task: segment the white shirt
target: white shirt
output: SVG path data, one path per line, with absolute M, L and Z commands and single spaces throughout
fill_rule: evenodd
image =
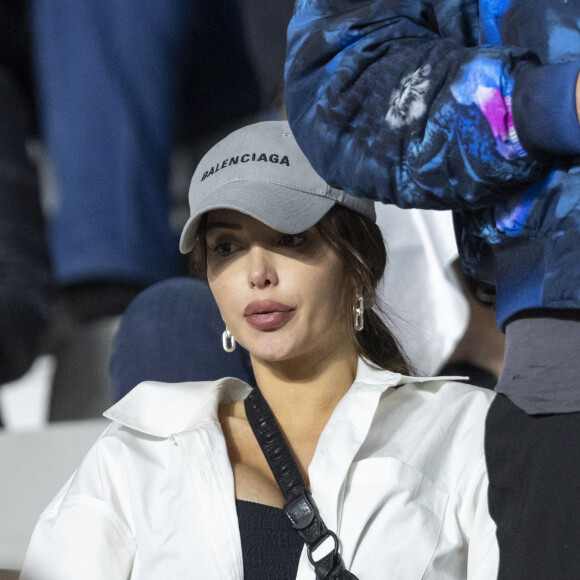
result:
M 469 305 L 451 265 L 458 257 L 451 212 L 419 209 L 402 209 L 390 204 L 376 203 L 377 225 L 381 228 L 388 251 L 388 262 L 379 292 L 390 316 L 386 322 L 397 338 L 414 368 L 422 375 L 432 375 L 446 362 L 465 332 L 469 319 Z
M 356 380 L 334 411 L 319 440 L 309 471 L 314 499 L 327 526 L 340 536 L 344 564 L 361 580 L 491 580 L 497 577 L 498 553 L 494 526 L 487 509 L 487 480 L 483 447 L 484 419 L 494 394 L 471 386 L 439 380 L 412 378 L 373 369 L 360 360 Z M 236 379 L 227 378 L 213 382 L 168 384 L 143 382 L 105 414 L 113 421 L 54 500 L 43 513 L 35 529 L 21 575 L 21 580 L 214 579 L 243 579 L 243 563 L 235 503 L 233 475 L 217 413 L 218 405 L 246 397 L 251 387 Z M 313 580 L 315 576 L 304 549 L 296 578 Z

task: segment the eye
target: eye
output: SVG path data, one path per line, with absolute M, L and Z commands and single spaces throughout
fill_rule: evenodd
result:
M 229 256 L 233 254 L 240 249 L 241 246 L 232 242 L 224 242 L 222 243 L 218 243 L 210 248 L 211 252 L 219 256 L 225 257 Z
M 302 233 L 298 234 L 290 234 L 282 236 L 279 241 L 279 245 L 290 248 L 294 248 L 298 247 L 302 245 L 307 241 L 308 237 L 306 233 Z

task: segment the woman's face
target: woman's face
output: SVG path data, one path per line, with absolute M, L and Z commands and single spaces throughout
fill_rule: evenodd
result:
M 340 258 L 314 227 L 301 234 L 291 235 L 283 234 L 242 213 L 232 210 L 214 210 L 208 214 L 206 239 L 207 251 L 207 276 L 210 287 L 226 325 L 240 344 L 249 350 L 253 357 L 271 362 L 292 360 L 304 356 L 326 357 L 344 351 L 346 345 L 353 349 L 348 327 L 353 321 L 346 315 L 346 275 Z

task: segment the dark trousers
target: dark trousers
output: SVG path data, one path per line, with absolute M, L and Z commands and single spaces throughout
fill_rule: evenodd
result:
M 50 314 L 50 266 L 46 246 L 43 218 L 35 169 L 28 157 L 26 150 L 26 142 L 30 135 L 30 103 L 24 99 L 12 70 L 0 66 L 0 384 L 16 379 L 26 372 L 39 352 L 41 339 L 48 325 Z
M 261 96 L 274 81 L 277 91 L 283 79 L 284 32 L 292 7 L 291 0 L 252 3 L 253 25 L 246 28 L 243 18 L 248 4 L 239 0 L 169 0 L 130 0 L 103 2 L 88 0 L 30 0 L 41 130 L 58 179 L 58 199 L 49 216 L 48 232 L 56 282 L 65 286 L 94 280 L 127 282 L 144 286 L 178 274 L 182 269 L 177 238 L 170 223 L 171 201 L 168 190 L 171 153 L 176 142 L 195 139 L 262 111 Z M 269 16 L 268 27 L 255 28 L 256 22 L 263 24 Z M 255 48 L 260 58 L 254 58 L 249 48 Z M 267 56 L 278 54 L 273 62 Z
M 490 408 L 486 423 L 486 456 L 490 482 L 489 497 L 490 512 L 497 525 L 497 533 L 500 551 L 500 566 L 498 580 L 565 580 L 580 579 L 580 413 L 555 414 L 530 416 L 502 395 L 498 395 Z

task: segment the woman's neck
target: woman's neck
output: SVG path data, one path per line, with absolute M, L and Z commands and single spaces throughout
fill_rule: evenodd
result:
M 355 352 L 346 350 L 329 358 L 317 357 L 315 361 L 307 360 L 279 363 L 267 362 L 251 357 L 257 383 L 273 411 L 292 452 L 307 486 L 310 487 L 308 469 L 314 455 L 319 438 L 334 409 L 353 383 L 357 370 L 358 358 Z M 228 448 L 228 452 L 234 471 L 237 498 L 247 499 L 281 507 L 284 501 L 246 419 L 243 400 L 220 407 L 220 420 Z
M 349 349 L 342 353 L 335 353 L 329 357 L 320 357 L 272 363 L 252 358 L 252 363 L 257 383 L 282 428 L 287 434 L 300 433 L 313 435 L 313 431 L 320 433 L 338 403 L 353 383 L 357 372 L 358 357 L 353 350 Z

